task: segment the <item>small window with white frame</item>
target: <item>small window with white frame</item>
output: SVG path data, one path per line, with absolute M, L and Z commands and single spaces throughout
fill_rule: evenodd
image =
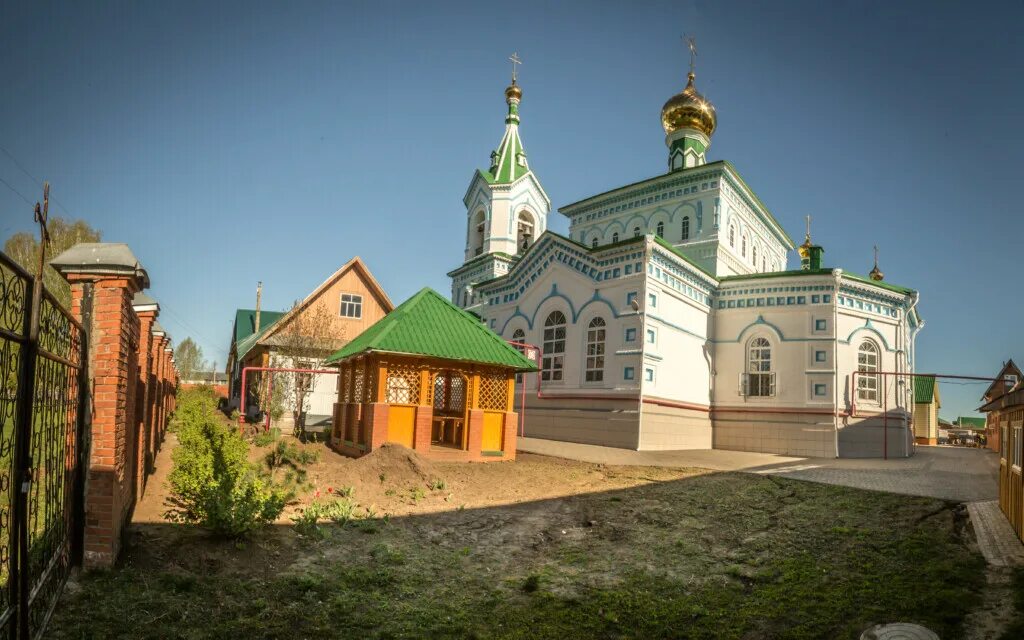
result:
M 656 373 L 655 368 L 651 367 L 646 367 L 644 370 L 644 380 L 647 382 L 655 382 Z
M 341 293 L 340 316 L 348 318 L 359 319 L 362 317 L 362 295 L 354 294 Z
M 775 395 L 775 373 L 772 366 L 772 350 L 770 342 L 765 337 L 757 337 L 750 341 L 747 352 L 747 371 L 743 374 L 742 385 L 742 395 L 750 397 L 769 397 Z

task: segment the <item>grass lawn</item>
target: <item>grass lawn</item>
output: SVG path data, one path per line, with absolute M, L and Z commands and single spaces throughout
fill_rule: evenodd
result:
M 964 509 L 952 503 L 753 475 L 600 466 L 525 455 L 520 462 L 485 465 L 435 465 L 430 473 L 450 477 L 441 491 L 437 482 L 383 490 L 395 503 L 371 506 L 371 512 L 391 515 L 320 526 L 319 536 L 302 535 L 287 523 L 276 524 L 245 544 L 213 541 L 197 530 L 161 523 L 136 524 L 121 564 L 116 570 L 86 574 L 69 585 L 47 633 L 52 638 L 738 638 L 855 638 L 873 623 L 899 621 L 923 623 L 945 639 L 962 637 L 962 619 L 980 600 L 985 581 L 983 558 L 973 549 Z M 365 507 L 368 487 L 356 487 L 353 499 Z M 514 488 L 537 484 L 538 497 Z M 462 495 L 497 495 L 490 503 Z M 373 481 L 388 485 L 385 472 Z

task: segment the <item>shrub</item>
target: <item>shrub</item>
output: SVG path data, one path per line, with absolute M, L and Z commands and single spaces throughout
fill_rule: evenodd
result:
M 283 510 L 286 497 L 282 491 L 259 475 L 247 461 L 248 443 L 233 429 L 228 428 L 215 418 L 213 396 L 182 394 L 176 415 L 179 444 L 172 456 L 174 465 L 170 477 L 171 495 L 168 499 L 167 517 L 174 522 L 197 524 L 222 536 L 236 538 L 245 536 L 259 527 L 276 519 Z
M 302 511 L 301 515 L 291 518 L 300 534 L 318 540 L 323 539 L 325 534 L 318 524 L 321 520 L 329 520 L 337 524 L 346 524 L 355 517 L 355 503 L 346 498 L 326 502 L 314 501 Z
M 267 431 L 262 431 L 255 436 L 254 440 L 254 444 L 259 447 L 267 446 L 273 443 L 279 439 L 281 435 L 281 429 L 274 427 Z

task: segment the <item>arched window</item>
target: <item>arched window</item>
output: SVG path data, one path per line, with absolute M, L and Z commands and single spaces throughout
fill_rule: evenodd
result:
M 659 238 L 663 238 L 664 236 L 664 222 L 659 221 L 656 226 L 656 234 Z
M 633 237 L 639 237 L 641 234 L 641 227 L 639 226 L 635 226 L 633 232 Z
M 564 358 L 566 331 L 566 317 L 561 311 L 552 311 L 545 320 L 543 335 L 542 381 L 563 381 Z
M 772 359 L 771 346 L 768 340 L 762 337 L 756 337 L 749 343 L 747 372 L 745 376 L 745 395 L 757 397 L 773 396 L 775 391 L 775 375 L 772 369 Z
M 752 263 L 756 270 L 757 260 L 757 247 L 756 245 L 752 247 Z
M 523 210 L 518 213 L 517 220 L 517 245 L 518 253 L 523 254 L 532 243 L 535 236 L 533 218 L 527 211 Z
M 879 351 L 875 343 L 869 340 L 864 340 L 858 348 L 858 371 L 865 372 L 877 372 L 879 368 Z M 873 402 L 878 402 L 879 375 L 862 375 L 857 376 L 858 399 Z
M 741 240 L 741 257 L 746 257 L 747 253 L 747 238 L 745 234 Z
M 732 225 L 730 225 L 728 234 L 730 247 L 735 248 L 735 227 Z
M 612 236 L 612 243 L 617 243 L 619 240 L 619 236 L 618 232 L 614 232 Z
M 681 240 L 685 241 L 689 239 L 690 235 L 690 220 L 689 216 L 685 216 L 682 220 L 682 225 Z
M 762 258 L 762 272 L 767 272 L 767 264 L 766 259 L 763 255 Z
M 471 234 L 473 254 L 478 255 L 482 254 L 486 238 L 486 215 L 484 211 L 480 209 L 474 217 L 471 227 Z
M 603 382 L 603 374 L 605 350 L 606 324 L 603 318 L 597 316 L 589 324 L 587 334 L 586 351 L 585 382 Z
M 597 248 L 599 243 L 599 239 L 595 236 L 592 240 L 591 245 L 592 248 Z

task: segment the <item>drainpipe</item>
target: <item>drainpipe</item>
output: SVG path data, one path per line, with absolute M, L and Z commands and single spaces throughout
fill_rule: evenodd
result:
M 832 300 L 833 320 L 833 332 L 834 336 L 832 341 L 833 353 L 833 375 L 834 381 L 833 385 L 834 403 L 833 417 L 834 425 L 835 457 L 840 458 L 838 435 L 840 428 L 840 418 L 839 414 L 840 396 L 839 350 L 838 325 L 838 299 L 841 285 L 842 269 L 837 268 L 832 271 L 835 279 L 835 287 Z M 856 392 L 851 386 L 851 394 Z
M 642 439 L 643 405 L 643 388 L 645 375 L 646 333 L 646 311 L 648 274 L 647 269 L 651 262 L 653 234 L 646 234 L 645 242 L 644 271 L 634 310 L 641 321 L 638 339 L 641 345 L 639 363 L 637 374 L 638 389 L 637 402 L 638 427 L 637 432 L 638 436 L 636 450 L 640 450 Z

